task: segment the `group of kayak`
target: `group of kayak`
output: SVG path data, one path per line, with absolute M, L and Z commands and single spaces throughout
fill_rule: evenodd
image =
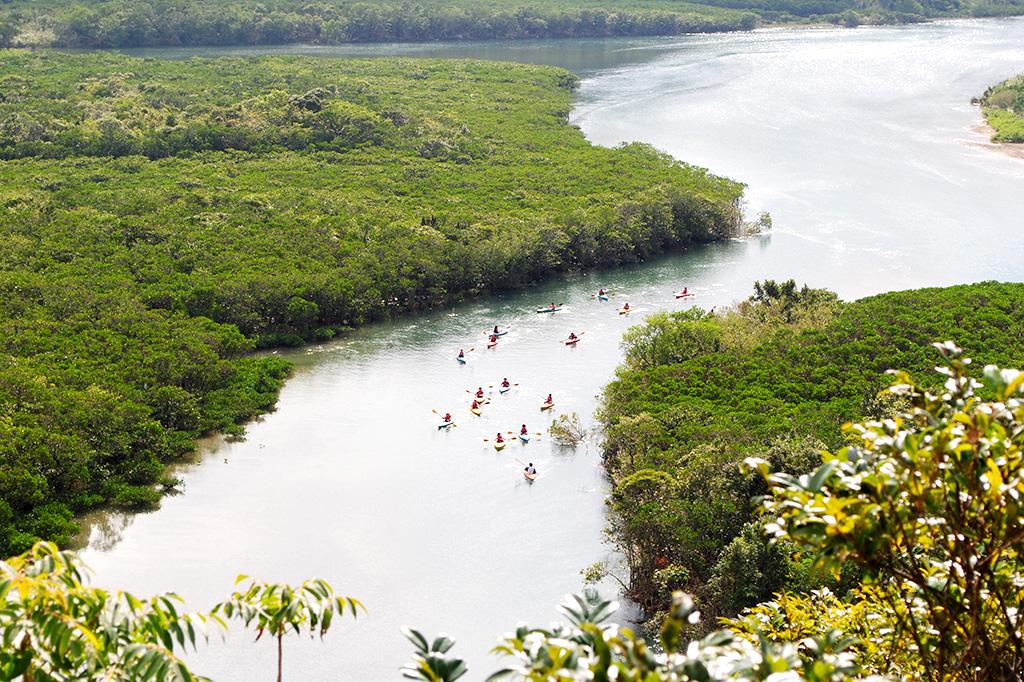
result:
M 477 416 L 482 416 L 482 407 L 490 402 L 482 386 L 475 392 L 469 409 L 471 413 Z M 503 329 L 496 324 L 488 334 L 487 349 L 496 347 L 500 338 L 508 333 L 508 329 Z M 496 451 L 502 451 L 508 443 L 502 433 L 498 432 L 492 444 Z M 523 474 L 526 479 L 532 482 L 537 477 L 537 471 L 532 462 L 524 468 Z M 547 307 L 535 309 L 537 313 L 557 313 L 564 307 L 560 304 L 550 303 Z M 446 412 L 438 429 L 449 429 L 455 425 L 451 414 Z M 574 346 L 578 343 L 583 332 L 579 335 L 571 331 L 563 343 L 568 346 Z M 522 424 L 518 438 L 524 445 L 531 440 L 526 424 Z M 553 395 L 549 393 L 540 406 L 541 411 L 550 410 L 554 404 Z M 601 287 L 593 297 L 607 302 L 610 298 L 609 291 Z M 499 386 L 499 393 L 503 394 L 511 390 L 512 385 L 506 376 Z M 675 293 L 675 299 L 690 298 L 696 295 L 684 287 L 682 291 Z M 467 363 L 465 349 L 460 349 L 456 359 L 461 364 Z M 632 309 L 627 301 L 617 312 L 621 315 L 628 314 Z

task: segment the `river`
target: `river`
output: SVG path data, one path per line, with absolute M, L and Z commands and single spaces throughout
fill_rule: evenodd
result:
M 532 432 L 545 431 L 550 418 L 538 410 L 542 395 L 554 393 L 557 412 L 575 411 L 592 428 L 596 397 L 620 360 L 620 334 L 652 310 L 681 308 L 670 294 L 684 284 L 697 292 L 698 306 L 723 306 L 749 295 L 753 279 L 793 277 L 851 298 L 893 289 L 991 279 L 1024 279 L 1024 163 L 986 147 L 970 97 L 1022 68 L 1024 19 L 845 30 L 783 30 L 663 39 L 625 39 L 448 45 L 142 51 L 151 56 L 300 52 L 339 57 L 390 54 L 493 58 L 559 64 L 583 75 L 573 120 L 595 144 L 637 140 L 748 183 L 749 212 L 770 210 L 776 226 L 770 235 L 705 247 L 631 268 L 567 278 L 526 292 L 371 326 L 331 343 L 282 354 L 297 365 L 275 412 L 251 425 L 244 442 L 206 444 L 201 464 L 181 468 L 185 493 L 166 499 L 158 512 L 140 515 L 93 515 L 83 556 L 95 571 L 95 582 L 143 594 L 174 588 L 194 607 L 206 607 L 230 591 L 236 573 L 292 582 L 316 574 L 365 602 L 369 614 L 334 628 L 323 643 L 302 638 L 285 643 L 286 679 L 394 680 L 410 649 L 398 631 L 401 624 L 450 633 L 472 668 L 467 680 L 481 680 L 498 665 L 486 655 L 498 635 L 522 621 L 546 625 L 562 595 L 581 589 L 580 568 L 614 556 L 602 542 L 606 488 L 596 444 L 560 449 L 545 435 L 498 453 L 484 439 L 526 423 Z M 195 670 L 219 680 L 272 679 L 274 647 L 236 633 L 193 656 Z M 494 397 L 481 418 L 469 414 L 467 390 L 483 385 Z M 495 350 L 484 349 L 484 331 L 497 322 L 512 329 Z M 439 433 L 431 408 L 453 412 L 457 428 Z M 531 460 L 542 474 L 531 486 L 518 473 Z M 558 315 L 537 315 L 532 309 L 550 302 L 566 304 Z M 489 388 L 506 376 L 518 386 L 502 397 Z M 576 349 L 559 343 L 569 331 L 586 332 Z M 600 285 L 617 293 L 609 304 L 590 297 Z M 453 359 L 459 348 L 473 349 L 464 367 Z M 626 317 L 615 312 L 627 300 L 635 311 Z

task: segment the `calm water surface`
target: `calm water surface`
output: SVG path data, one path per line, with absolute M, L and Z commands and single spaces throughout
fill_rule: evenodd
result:
M 794 277 L 851 298 L 886 290 L 967 281 L 1024 278 L 1024 163 L 985 148 L 969 98 L 1021 68 L 1024 58 L 1024 20 L 1006 20 L 849 31 L 792 30 L 669 39 L 257 50 L 145 51 L 154 56 L 301 52 L 342 57 L 387 54 L 509 59 L 566 65 L 584 76 L 574 120 L 596 144 L 642 139 L 676 156 L 749 183 L 749 211 L 770 210 L 776 223 L 773 235 L 716 245 L 642 266 L 559 281 L 529 292 L 366 328 L 340 341 L 285 354 L 298 366 L 274 413 L 251 426 L 245 443 L 211 443 L 202 465 L 184 468 L 185 491 L 149 515 L 97 515 L 84 554 L 99 582 L 145 594 L 172 587 L 200 608 L 226 594 L 240 571 L 263 579 L 296 581 L 317 574 L 367 603 L 369 615 L 332 631 L 325 643 L 297 640 L 286 645 L 285 671 L 288 679 L 394 680 L 409 651 L 397 628 L 403 624 L 454 635 L 476 681 L 496 666 L 485 654 L 497 635 L 523 620 L 546 625 L 562 595 L 580 589 L 579 569 L 612 555 L 602 543 L 606 489 L 595 444 L 565 451 L 543 437 L 497 454 L 483 439 L 526 423 L 532 431 L 545 430 L 550 419 L 538 410 L 541 396 L 553 391 L 559 412 L 577 411 L 590 426 L 597 394 L 620 360 L 620 334 L 651 310 L 679 308 L 670 293 L 684 284 L 698 291 L 701 306 L 725 305 L 747 295 L 754 278 Z M 274 647 L 236 634 L 194 657 L 197 670 L 219 680 L 272 679 Z M 504 376 L 519 384 L 509 395 L 496 397 L 480 419 L 469 414 L 467 389 L 493 386 Z M 496 322 L 512 328 L 496 350 L 483 350 L 484 330 Z M 452 411 L 459 427 L 439 434 L 432 408 Z M 531 486 L 518 473 L 527 460 L 537 464 L 542 476 Z M 589 296 L 601 284 L 618 292 L 609 304 Z M 586 332 L 575 350 L 559 344 L 570 330 Z M 531 310 L 552 301 L 566 306 L 552 317 Z M 459 347 L 475 348 L 466 367 L 453 361 Z M 615 312 L 626 299 L 637 309 L 628 317 Z

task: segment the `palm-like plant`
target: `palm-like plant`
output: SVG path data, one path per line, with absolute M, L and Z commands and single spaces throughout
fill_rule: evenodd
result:
M 266 632 L 277 640 L 277 681 L 282 681 L 283 649 L 283 638 L 290 631 L 300 635 L 305 629 L 312 636 L 317 633 L 322 639 L 330 627 L 335 615 L 343 615 L 347 610 L 353 617 L 366 608 L 355 598 L 336 595 L 332 587 L 323 579 L 308 579 L 297 587 L 281 583 L 267 583 L 253 580 L 246 576 L 239 576 L 235 584 L 249 581 L 247 588 L 236 592 L 227 600 L 215 606 L 212 612 L 241 620 L 246 627 L 256 627 L 258 640 Z

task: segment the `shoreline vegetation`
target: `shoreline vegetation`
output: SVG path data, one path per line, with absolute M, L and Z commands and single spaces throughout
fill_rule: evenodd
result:
M 831 292 L 798 287 L 791 281 L 757 283 L 752 298 L 714 315 L 696 308 L 676 313 L 660 313 L 628 331 L 624 339 L 626 359 L 605 391 L 600 417 L 605 433 L 603 460 L 612 482 L 609 537 L 629 563 L 626 593 L 644 609 L 651 630 L 660 626 L 669 597 L 675 589 L 691 593 L 708 623 L 733 616 L 780 593 L 804 594 L 827 588 L 841 597 L 859 582 L 860 575 L 848 567 L 835 574 L 823 573 L 795 553 L 794 544 L 770 544 L 763 529 L 771 521 L 755 498 L 768 491 L 760 475 L 740 467 L 747 457 L 761 458 L 775 471 L 798 476 L 814 471 L 821 463 L 821 452 L 846 445 L 840 426 L 864 418 L 887 419 L 907 407 L 901 400 L 881 393 L 888 384 L 886 369 L 901 369 L 927 379 L 926 388 L 938 388 L 943 378 L 932 372 L 937 358 L 929 344 L 955 336 L 978 365 L 1024 362 L 1019 340 L 1024 333 L 1024 284 L 987 283 L 889 293 L 844 303 Z M 584 572 L 589 581 L 605 577 L 609 568 L 599 564 Z
M 1010 143 L 1015 144 L 1024 143 L 1024 74 L 1021 74 L 988 88 L 982 96 L 973 101 L 980 105 L 989 130 L 991 142 L 1002 144 Z M 1015 156 L 1024 157 L 1024 147 L 1009 147 L 1007 151 Z
M 706 0 L 697 3 L 672 0 L 546 0 L 502 2 L 495 0 L 422 0 L 418 2 L 391 0 L 305 2 L 301 0 L 270 0 L 266 2 L 193 0 L 78 0 L 68 3 L 55 0 L 1 0 L 0 5 L 0 47 L 127 48 L 131 47 L 276 45 L 298 43 L 325 45 L 376 42 L 412 42 L 669 35 L 750 30 L 763 25 L 827 24 L 851 27 L 863 24 L 898 24 L 959 17 L 998 17 L 1024 14 L 1024 0 Z
M 405 59 L 327 61 L 300 57 L 164 61 L 105 53 L 85 54 L 0 50 L 0 268 L 0 556 L 23 552 L 39 537 L 65 544 L 76 530 L 73 515 L 102 506 L 131 510 L 151 508 L 175 482 L 164 468 L 193 451 L 196 438 L 213 430 L 239 437 L 246 420 L 272 409 L 290 366 L 278 358 L 251 355 L 253 349 L 322 340 L 365 322 L 530 285 L 561 273 L 626 263 L 737 234 L 743 185 L 684 164 L 645 145 L 594 147 L 567 119 L 577 78 L 565 69 L 485 62 Z

